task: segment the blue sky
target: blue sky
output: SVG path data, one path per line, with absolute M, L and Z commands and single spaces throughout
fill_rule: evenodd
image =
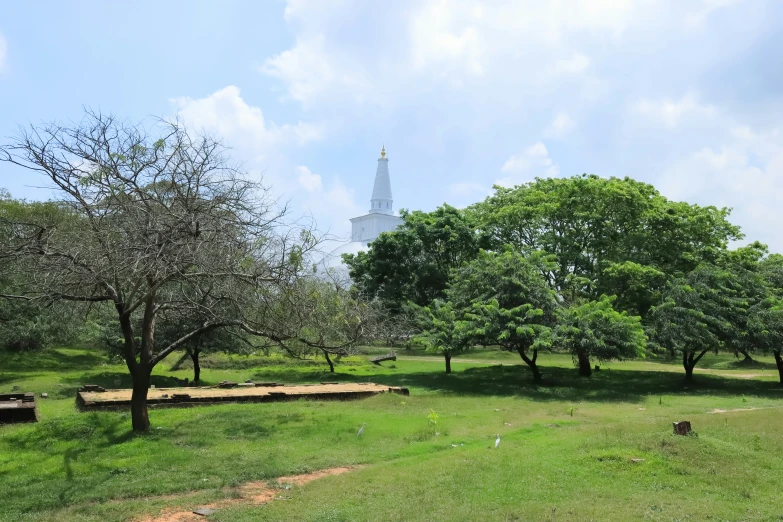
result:
M 387 145 L 396 208 L 430 210 L 444 202 L 463 207 L 486 196 L 494 183 L 511 185 L 542 176 L 568 176 L 585 172 L 608 176 L 629 176 L 655 184 L 669 198 L 734 208 L 733 218 L 749 236 L 783 252 L 783 2 L 776 0 L 573 0 L 527 1 L 417 0 L 388 2 L 351 0 L 105 2 L 72 0 L 68 2 L 17 2 L 5 5 L 0 23 L 0 136 L 5 143 L 21 123 L 79 119 L 84 105 L 136 121 L 178 114 L 191 126 L 221 135 L 251 175 L 261 178 L 299 214 L 312 214 L 321 228 L 348 238 L 350 218 L 367 211 L 380 145 Z M 0 185 L 20 197 L 43 199 L 51 194 L 42 181 L 4 164 L 0 166 Z

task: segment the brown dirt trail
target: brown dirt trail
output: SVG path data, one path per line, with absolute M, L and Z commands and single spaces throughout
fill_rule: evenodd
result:
M 193 513 L 193 509 L 206 508 L 216 510 L 230 505 L 243 504 L 263 504 L 273 501 L 284 489 L 271 485 L 275 483 L 280 485 L 301 486 L 315 480 L 329 476 L 342 474 L 358 468 L 354 467 L 336 467 L 304 474 L 280 477 L 271 481 L 260 481 L 247 483 L 237 488 L 239 497 L 219 501 L 204 505 L 194 506 L 190 509 L 176 508 L 165 509 L 157 515 L 148 516 L 137 520 L 139 522 L 190 522 L 205 521 L 204 517 Z M 169 495 L 164 498 L 174 500 L 188 498 L 188 494 L 181 495 Z

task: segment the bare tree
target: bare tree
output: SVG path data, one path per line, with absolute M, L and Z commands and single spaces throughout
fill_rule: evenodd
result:
M 346 280 L 340 279 L 335 271 L 329 270 L 323 272 L 304 275 L 281 286 L 273 306 L 265 306 L 263 300 L 258 300 L 262 307 L 249 311 L 260 315 L 247 317 L 248 323 L 269 325 L 267 329 L 275 344 L 293 357 L 300 358 L 321 355 L 326 359 L 331 372 L 335 372 L 333 356 L 341 357 L 356 353 L 356 343 L 365 338 L 372 329 L 371 325 L 375 320 L 375 307 L 370 303 L 362 301 L 349 287 Z
M 227 163 L 224 146 L 208 136 L 193 135 L 177 122 L 158 122 L 151 130 L 88 110 L 82 123 L 71 125 L 52 124 L 22 129 L 13 143 L 0 148 L 0 160 L 45 175 L 57 188 L 57 203 L 74 217 L 70 220 L 52 220 L 43 212 L 22 220 L 15 216 L 0 216 L 1 232 L 9 239 L 0 245 L 0 256 L 13 259 L 25 286 L 18 298 L 110 304 L 116 312 L 123 340 L 121 351 L 133 381 L 132 422 L 134 431 L 148 431 L 147 394 L 153 367 L 171 353 L 205 333 L 218 328 L 234 327 L 277 343 L 291 342 L 300 334 L 302 343 L 315 345 L 325 340 L 273 322 L 284 307 L 298 304 L 289 294 L 319 243 L 312 230 L 286 222 L 286 208 L 280 208 L 264 188 L 249 180 Z M 199 321 L 175 339 L 156 345 L 158 323 L 183 317 L 199 317 Z

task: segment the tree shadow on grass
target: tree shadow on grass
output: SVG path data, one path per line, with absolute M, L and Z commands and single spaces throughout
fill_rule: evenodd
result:
M 56 509 L 65 507 L 103 481 L 108 480 L 115 474 L 127 470 L 118 470 L 109 459 L 96 459 L 92 453 L 106 455 L 113 448 L 130 442 L 139 437 L 155 438 L 157 434 L 139 435 L 133 433 L 128 418 L 123 415 L 96 412 L 70 416 L 51 418 L 4 435 L 1 445 L 3 449 L 19 455 L 27 466 L 35 469 L 46 468 L 45 477 L 41 477 L 41 482 L 57 488 L 56 495 L 31 499 L 22 497 L 7 499 L 11 513 L 16 509 L 27 511 L 34 507 L 36 511 Z M 33 491 L 41 492 L 41 485 L 29 472 L 18 478 Z
M 89 440 L 89 448 L 104 448 L 128 442 L 137 436 L 132 432 L 130 422 L 124 416 L 99 412 L 91 412 L 74 416 L 58 417 L 43 421 L 31 426 L 27 429 L 5 435 L 3 443 L 14 449 L 22 451 L 35 451 L 45 454 L 58 455 L 62 454 L 62 447 L 57 443 L 74 443 L 83 444 L 85 440 Z
M 118 370 L 99 373 L 84 373 L 79 375 L 63 377 L 61 380 L 63 386 L 58 388 L 55 395 L 60 398 L 76 397 L 77 390 L 86 384 L 93 384 L 101 386 L 107 389 L 128 389 L 132 388 L 132 382 L 130 374 L 127 371 Z M 152 375 L 150 383 L 158 388 L 174 388 L 185 387 L 178 377 L 162 375 Z
M 543 383 L 535 384 L 527 368 L 517 365 L 494 365 L 468 368 L 451 374 L 430 372 L 383 373 L 355 375 L 344 372 L 337 373 L 292 371 L 288 372 L 275 372 L 274 377 L 280 382 L 319 382 L 327 376 L 330 381 L 351 382 L 367 382 L 469 396 L 516 396 L 545 401 L 641 402 L 648 396 L 671 394 L 733 396 L 746 395 L 770 398 L 783 398 L 783 388 L 776 382 L 732 378 L 714 375 L 699 374 L 691 384 L 685 382 L 682 374 L 672 372 L 631 370 L 603 370 L 595 373 L 589 378 L 579 377 L 574 369 L 555 367 L 541 367 L 544 378 Z M 258 372 L 255 377 L 268 378 L 269 374 Z
M 722 354 L 722 356 L 713 356 L 707 355 L 700 361 L 696 369 L 699 370 L 708 370 L 712 369 L 719 370 L 769 370 L 776 371 L 778 366 L 773 362 L 760 360 L 758 358 L 748 361 L 738 358 L 729 358 Z M 682 362 L 680 357 L 668 358 L 662 357 L 649 359 L 645 362 L 674 366 L 682 370 Z
M 3 386 L 7 384 L 12 382 L 33 379 L 44 375 L 40 373 L 32 373 L 34 374 L 26 373 L 22 374 L 16 373 L 17 374 L 7 373 L 0 373 L 0 386 Z
M 63 351 L 54 349 L 31 352 L 0 352 L 0 368 L 4 373 L 54 371 L 64 371 L 94 368 L 102 363 L 106 363 L 106 357 L 99 352 L 75 351 Z

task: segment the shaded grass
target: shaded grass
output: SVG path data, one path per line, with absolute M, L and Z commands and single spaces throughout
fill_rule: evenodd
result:
M 201 356 L 199 362 L 202 369 L 243 370 L 260 367 L 291 366 L 292 362 L 291 358 L 276 353 L 269 356 L 253 355 L 234 355 L 218 353 L 209 353 Z M 310 358 L 296 360 L 296 367 L 326 368 L 328 364 L 323 357 L 312 357 Z M 349 356 L 345 357 L 337 357 L 337 363 L 341 366 L 366 366 L 370 364 L 367 359 L 359 356 Z M 191 358 L 186 356 L 179 359 L 175 364 L 171 365 L 171 370 L 192 369 L 193 365 Z
M 525 368 L 515 361 L 496 365 L 461 362 L 448 377 L 439 361 L 401 360 L 392 365 L 338 365 L 338 373 L 299 363 L 259 365 L 238 369 L 204 369 L 207 382 L 250 378 L 290 382 L 367 381 L 411 387 L 412 396 L 384 395 L 361 401 L 236 404 L 150 411 L 154 430 L 142 436 L 132 434 L 126 412 L 75 412 L 73 392 L 84 381 L 113 386 L 114 378 L 130 384 L 123 366 L 108 364 L 97 354 L 78 350 L 59 350 L 45 357 L 43 367 L 21 361 L 0 376 L 29 391 L 49 391 L 52 399 L 39 401 L 41 423 L 0 427 L 0 520 L 123 520 L 176 503 L 189 508 L 227 495 L 223 487 L 341 465 L 370 464 L 357 472 L 317 481 L 289 493 L 294 500 L 260 507 L 239 506 L 223 509 L 211 520 L 549 520 L 555 520 L 703 519 L 707 514 L 718 520 L 774 520 L 783 461 L 781 394 L 772 374 L 761 379 L 733 379 L 731 370 L 697 375 L 697 384 L 686 387 L 672 364 L 637 361 L 609 365 L 589 379 L 578 379 L 568 356 L 542 355 L 546 383 L 534 387 Z M 157 367 L 152 383 L 164 387 L 189 374 L 185 369 L 172 373 L 167 362 Z M 670 435 L 672 420 L 690 419 L 700 437 L 684 438 Z M 751 407 L 764 409 L 711 416 L 709 410 Z M 198 496 L 180 500 L 149 497 L 195 491 Z M 499 451 L 490 450 L 497 432 L 503 437 Z M 355 437 L 361 422 L 368 423 L 363 438 Z M 61 370 L 46 369 L 57 360 L 64 364 Z M 438 413 L 437 425 L 427 418 L 431 410 Z M 489 350 L 480 354 L 491 362 Z

